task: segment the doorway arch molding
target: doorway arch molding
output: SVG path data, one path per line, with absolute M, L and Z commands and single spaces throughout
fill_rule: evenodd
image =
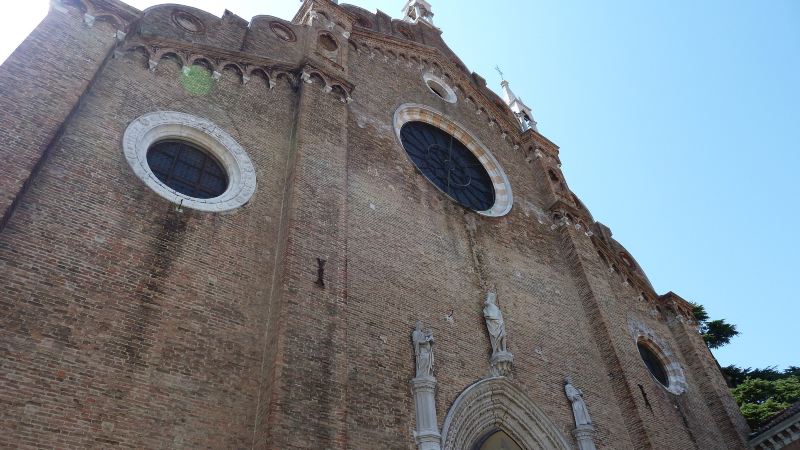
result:
M 525 450 L 568 450 L 572 448 L 559 430 L 545 414 L 524 392 L 505 377 L 494 377 L 478 381 L 463 391 L 450 408 L 444 422 L 442 432 L 442 450 L 471 450 L 473 445 L 487 434 L 496 430 L 503 430 Z

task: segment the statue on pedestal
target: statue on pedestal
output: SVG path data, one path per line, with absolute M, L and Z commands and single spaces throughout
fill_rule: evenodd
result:
M 564 387 L 565 393 L 571 404 L 576 427 L 572 433 L 578 443 L 579 450 L 597 450 L 593 440 L 594 428 L 584 399 L 582 391 L 575 387 L 572 383 L 571 377 L 567 376 L 564 381 Z
M 435 399 L 436 381 L 433 375 L 434 358 L 433 353 L 433 336 L 430 330 L 423 330 L 423 324 L 418 320 L 412 333 L 412 341 L 414 348 L 416 370 L 415 377 L 410 382 L 414 400 L 416 423 L 416 430 L 414 434 L 418 450 L 440 450 L 440 444 L 441 436 L 438 429 L 438 425 Z
M 416 378 L 427 377 L 433 377 L 433 367 L 434 363 L 433 346 L 433 334 L 428 330 L 423 330 L 421 321 L 417 321 L 415 329 L 412 333 L 412 340 L 414 348 L 416 363 Z
M 492 348 L 492 355 L 490 360 L 491 372 L 493 376 L 506 376 L 510 375 L 513 363 L 513 354 L 507 351 L 506 340 L 506 330 L 503 315 L 496 302 L 496 292 L 489 292 L 484 303 L 483 313 Z
M 571 377 L 567 376 L 564 381 L 565 385 L 564 387 L 567 398 L 571 401 L 576 426 L 587 425 L 591 425 L 591 420 L 584 400 L 582 391 L 573 386 L 572 383 Z
M 483 312 L 491 342 L 493 355 L 502 352 L 506 352 L 506 334 L 504 321 L 502 313 L 496 303 L 496 293 L 489 292 L 485 301 Z

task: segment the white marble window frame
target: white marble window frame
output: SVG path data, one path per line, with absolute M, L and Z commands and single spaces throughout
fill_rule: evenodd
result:
M 207 119 L 180 112 L 170 111 L 155 111 L 141 116 L 132 121 L 126 129 L 123 138 L 123 151 L 127 161 L 134 172 L 145 184 L 163 198 L 184 207 L 207 212 L 221 212 L 233 210 L 246 204 L 254 194 L 257 187 L 255 169 L 246 151 L 227 133 L 221 128 Z M 152 145 L 165 140 L 176 140 L 188 142 L 208 152 L 220 162 L 228 177 L 228 186 L 224 193 L 214 198 L 202 199 L 189 196 L 176 191 L 159 180 L 148 165 L 147 152 Z
M 513 205 L 513 195 L 509 179 L 500 164 L 488 148 L 463 126 L 436 109 L 426 105 L 412 103 L 408 103 L 400 106 L 395 112 L 393 118 L 393 124 L 396 138 L 400 149 L 410 163 L 416 166 L 405 150 L 402 142 L 401 133 L 402 126 L 407 122 L 418 121 L 430 124 L 451 134 L 470 150 L 483 166 L 491 178 L 495 192 L 495 202 L 492 207 L 484 211 L 474 211 L 478 214 L 489 217 L 500 217 L 509 213 Z M 441 192 L 448 198 L 453 199 L 432 183 L 435 188 Z
M 422 77 L 425 84 L 431 93 L 444 100 L 446 103 L 456 104 L 458 99 L 454 89 L 443 79 L 429 72 L 425 72 Z M 435 83 L 444 90 L 444 96 L 441 95 L 434 90 L 431 86 L 431 82 Z
M 665 340 L 660 337 L 647 325 L 641 321 L 633 320 L 629 320 L 628 326 L 634 341 L 635 351 L 646 371 L 657 384 L 669 392 L 675 395 L 680 395 L 687 391 L 688 383 L 685 372 L 677 357 Z M 649 369 L 639 354 L 638 347 L 640 343 L 648 347 L 660 361 L 665 371 L 669 381 L 669 386 L 664 386 Z

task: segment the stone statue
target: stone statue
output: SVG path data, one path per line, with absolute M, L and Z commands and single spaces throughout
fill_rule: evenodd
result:
M 422 325 L 422 321 L 417 321 L 415 329 L 412 333 L 412 339 L 414 347 L 416 362 L 416 377 L 433 377 L 433 368 L 434 362 L 433 347 L 433 334 L 429 331 L 423 331 Z
M 565 384 L 564 388 L 567 398 L 572 402 L 572 408 L 576 426 L 580 427 L 584 425 L 591 425 L 591 421 L 587 407 L 583 398 L 583 392 L 572 385 L 572 381 L 570 377 L 566 377 L 564 382 Z
M 489 292 L 485 301 L 483 312 L 486 324 L 490 337 L 493 355 L 507 352 L 506 345 L 506 334 L 504 321 L 502 313 L 496 303 L 496 293 Z

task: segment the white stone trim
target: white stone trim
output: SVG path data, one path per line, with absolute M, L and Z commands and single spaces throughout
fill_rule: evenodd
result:
M 451 134 L 469 149 L 483 165 L 492 180 L 495 193 L 495 204 L 486 211 L 477 211 L 478 214 L 491 217 L 498 217 L 506 215 L 511 209 L 513 204 L 513 196 L 509 180 L 499 163 L 489 150 L 464 127 L 430 106 L 419 104 L 408 103 L 400 106 L 394 114 L 393 121 L 396 138 L 401 150 L 408 160 L 413 163 L 403 147 L 400 133 L 403 125 L 411 121 L 419 121 L 431 124 Z M 434 187 L 438 188 L 435 184 L 431 183 Z
M 442 450 L 457 450 L 470 449 L 482 438 L 493 431 L 502 430 L 525 450 L 568 450 L 572 448 L 558 429 L 539 407 L 520 389 L 503 376 L 481 380 L 467 388 L 453 403 L 444 422 L 442 432 Z
M 638 347 L 636 349 L 636 353 L 648 374 L 650 374 L 659 386 L 676 395 L 680 395 L 686 391 L 688 386 L 685 373 L 675 354 L 665 340 L 659 336 L 647 325 L 641 321 L 630 319 L 628 322 L 628 327 L 634 342 L 637 347 L 639 343 L 644 343 L 659 359 L 664 367 L 669 381 L 669 386 L 665 386 L 659 381 L 655 377 L 646 366 L 644 362 L 640 357 Z
M 256 190 L 256 178 L 255 169 L 245 150 L 227 133 L 209 120 L 180 112 L 168 111 L 157 111 L 142 115 L 131 122 L 125 131 L 123 138 L 123 151 L 128 162 L 135 174 L 160 196 L 170 201 L 188 208 L 211 212 L 220 212 L 235 209 L 247 203 Z M 178 192 L 161 182 L 152 171 L 147 162 L 147 151 L 153 144 L 167 139 L 183 140 L 198 146 L 213 155 L 221 164 L 228 176 L 228 187 L 222 195 L 207 199 L 193 198 Z
M 453 104 L 457 103 L 457 96 L 453 88 L 446 82 L 441 78 L 429 72 L 427 72 L 422 75 L 423 81 L 428 89 L 438 98 L 442 98 L 446 102 Z M 434 91 L 430 84 L 431 82 L 435 83 L 441 87 L 445 92 L 445 96 L 441 96 Z

